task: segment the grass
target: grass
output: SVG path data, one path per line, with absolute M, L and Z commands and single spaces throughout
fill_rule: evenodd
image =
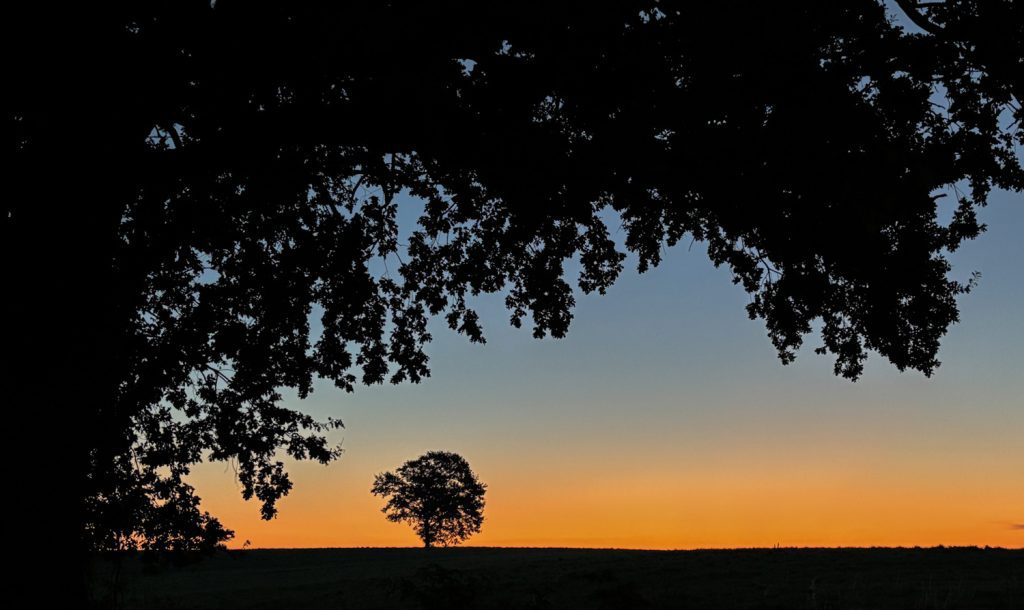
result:
M 673 551 L 489 548 L 415 549 L 335 549 L 230 551 L 190 566 L 152 568 L 137 558 L 122 560 L 116 592 L 110 588 L 116 564 L 107 558 L 96 565 L 96 595 L 110 605 L 130 609 L 253 609 L 530 608 L 653 608 L 813 610 L 895 609 L 950 610 L 1024 610 L 1024 550 L 937 547 L 928 549 L 760 549 Z

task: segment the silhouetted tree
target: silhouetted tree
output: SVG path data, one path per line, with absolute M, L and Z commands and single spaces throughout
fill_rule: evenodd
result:
M 480 483 L 464 458 L 452 452 L 431 451 L 416 459 L 408 461 L 394 472 L 387 472 L 376 475 L 371 493 L 388 498 L 383 511 L 390 522 L 408 522 L 427 548 L 440 544 L 446 546 L 458 544 L 482 529 L 485 485 Z
M 278 453 L 327 463 L 340 454 L 324 437 L 339 421 L 321 422 L 281 405 L 282 390 L 306 397 L 319 377 L 349 391 L 358 383 L 418 381 L 427 374 L 427 319 L 437 315 L 472 341 L 484 341 L 472 296 L 503 292 L 515 326 L 529 316 L 536 337 L 565 335 L 576 296 L 564 273 L 566 259 L 579 260 L 578 290 L 603 292 L 620 274 L 626 250 L 635 254 L 641 271 L 659 263 L 663 247 L 689 238 L 704 241 L 712 264 L 726 266 L 752 298 L 747 314 L 762 319 L 783 363 L 791 361 L 815 322 L 837 374 L 856 379 L 871 349 L 901 368 L 933 373 L 940 339 L 958 316 L 956 299 L 970 284 L 950 278 L 946 254 L 983 230 L 974 215 L 992 187 L 1019 189 L 1024 182 L 1018 158 L 1024 3 L 1007 0 L 902 3 L 924 34 L 907 33 L 888 20 L 881 2 L 663 2 L 632 0 L 610 3 L 340 3 L 169 0 L 152 2 L 14 3 L 3 18 L 5 176 L 2 217 L 4 384 L 9 428 L 22 440 L 8 471 L 11 488 L 24 490 L 30 516 L 49 504 L 65 507 L 67 520 L 26 527 L 35 546 L 109 548 L 112 540 L 221 541 L 229 534 L 198 509 L 184 477 L 199 459 L 234 461 L 244 498 L 257 498 L 267 519 L 291 484 Z M 398 236 L 395 195 L 402 191 L 425 201 L 416 229 L 404 241 Z M 170 535 L 155 509 L 180 501 L 194 528 L 212 536 Z M 936 199 L 950 191 L 957 199 L 951 222 L 939 222 Z M 607 219 L 622 225 L 623 244 L 612 241 Z

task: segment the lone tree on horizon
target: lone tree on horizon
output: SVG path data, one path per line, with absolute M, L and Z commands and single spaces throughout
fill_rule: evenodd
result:
M 416 459 L 408 461 L 394 472 L 385 472 L 375 476 L 372 494 L 390 498 L 382 510 L 390 522 L 408 522 L 427 549 L 436 545 L 447 546 L 458 544 L 482 529 L 485 485 L 479 481 L 464 458 L 453 452 L 431 451 Z

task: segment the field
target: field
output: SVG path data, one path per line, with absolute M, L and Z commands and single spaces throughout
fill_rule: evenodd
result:
M 96 565 L 97 596 L 123 609 L 215 609 L 532 608 L 629 608 L 830 609 L 905 609 L 1024 610 L 1024 550 L 938 547 L 927 549 L 778 549 L 661 551 L 471 548 L 433 549 L 341 549 L 232 551 L 188 566 L 148 566 L 136 558 L 121 560 L 119 569 L 108 559 Z M 116 595 L 111 595 L 114 572 L 119 572 Z

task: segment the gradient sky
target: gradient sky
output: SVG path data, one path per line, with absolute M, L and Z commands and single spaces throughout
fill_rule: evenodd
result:
M 955 278 L 981 271 L 978 289 L 960 299 L 962 321 L 951 329 L 940 352 L 941 366 L 931 380 L 916 372 L 901 373 L 876 354 L 869 358 L 863 378 L 855 383 L 833 376 L 831 359 L 812 353 L 819 341 L 812 335 L 794 364 L 781 366 L 760 322 L 747 319 L 744 307 L 749 298 L 724 269 L 713 268 L 699 243 L 670 249 L 661 267 L 642 275 L 629 267 L 606 296 L 580 296 L 568 338 L 539 340 L 509 326 L 500 296 L 477 301 L 489 343 L 475 346 L 436 322 L 429 351 L 433 376 L 419 385 L 363 387 L 348 395 L 322 383 L 307 401 L 288 403 L 320 417 L 341 417 L 344 456 L 332 466 L 293 462 L 294 491 L 280 503 L 281 515 L 271 522 L 259 521 L 257 504 L 242 502 L 231 468 L 222 463 L 199 466 L 192 477 L 205 506 L 236 532 L 235 547 L 248 540 L 256 547 L 406 546 L 420 544 L 407 525 L 388 523 L 380 512 L 383 501 L 369 494 L 373 476 L 436 448 L 461 453 L 489 487 L 483 531 L 468 542 L 473 545 L 675 548 L 758 546 L 984 545 L 1024 547 L 1024 350 L 1024 199 L 1001 191 L 979 215 L 990 229 L 953 255 Z M 410 204 L 401 218 L 406 226 L 415 215 Z

